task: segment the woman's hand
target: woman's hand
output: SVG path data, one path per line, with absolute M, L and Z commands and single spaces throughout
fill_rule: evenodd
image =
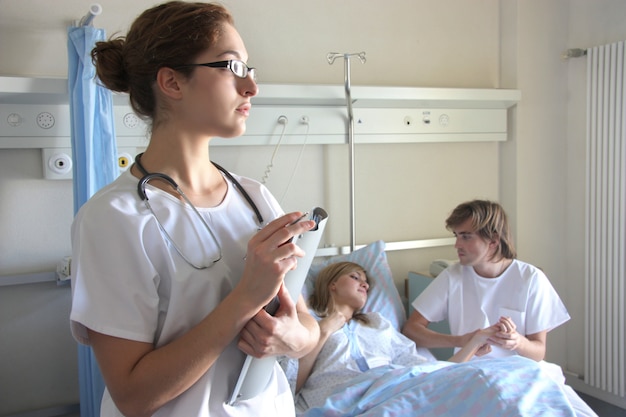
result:
M 463 338 L 470 338 L 449 360 L 451 362 L 464 362 L 469 360 L 474 356 L 481 356 L 490 352 L 491 348 L 489 342 L 490 338 L 502 329 L 500 322 L 483 329 L 479 329 L 471 333 L 466 334 Z
M 311 317 L 301 296 L 299 298 L 297 304 L 293 302 L 290 295 L 285 286 L 281 285 L 278 295 L 280 306 L 273 316 L 262 309 L 247 323 L 241 332 L 238 346 L 243 352 L 258 358 L 267 356 L 284 355 L 296 357 L 307 352 L 317 340 L 319 334 L 315 320 Z
M 302 212 L 293 212 L 274 220 L 252 237 L 247 246 L 246 262 L 242 277 L 236 291 L 248 301 L 245 305 L 255 308 L 257 312 L 278 294 L 279 289 L 287 272 L 297 267 L 297 258 L 306 255 L 296 244 L 291 242 L 292 238 L 309 230 L 315 225 L 315 221 L 305 220 L 293 224 L 293 222 L 302 216 Z
M 474 355 L 478 357 L 483 356 L 489 354 L 492 350 L 491 345 L 488 343 L 486 343 L 481 346 L 478 349 L 475 353 Z
M 488 345 L 491 338 L 499 332 L 502 328 L 500 323 L 496 323 L 496 324 L 483 329 L 479 329 L 474 332 L 470 340 L 469 344 L 472 344 L 474 346 L 480 346 L 480 349 L 484 349 L 484 345 L 486 344 Z M 489 353 L 486 350 L 483 354 Z M 490 347 L 488 350 L 491 351 Z
M 342 313 L 338 311 L 335 311 L 328 316 L 320 320 L 319 324 L 320 328 L 320 332 L 325 335 L 329 335 L 342 328 L 349 319 Z

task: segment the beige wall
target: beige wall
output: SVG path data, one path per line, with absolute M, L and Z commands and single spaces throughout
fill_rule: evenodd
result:
M 583 306 L 582 281 L 584 178 L 584 73 L 583 61 L 562 61 L 559 54 L 568 47 L 586 47 L 626 38 L 626 27 L 618 17 L 626 15 L 626 3 L 619 0 L 439 0 L 393 0 L 384 4 L 368 0 L 321 0 L 305 2 L 285 0 L 230 0 L 223 3 L 231 9 L 250 53 L 250 63 L 259 68 L 261 82 L 341 84 L 344 76 L 342 62 L 329 66 L 325 59 L 327 52 L 367 52 L 367 64 L 352 64 L 352 83 L 358 85 L 433 86 L 437 87 L 512 88 L 522 90 L 522 101 L 511 115 L 511 138 L 507 143 L 379 145 L 363 145 L 357 149 L 357 244 L 379 239 L 390 241 L 446 237 L 443 220 L 456 203 L 472 197 L 500 198 L 514 222 L 520 258 L 544 268 L 569 308 L 573 320 L 550 334 L 548 358 L 577 373 L 583 373 Z M 70 252 L 68 230 L 72 216 L 72 189 L 68 181 L 43 181 L 40 150 L 0 150 L 0 275 L 54 270 L 56 261 Z M 79 0 L 0 0 L 0 75 L 66 77 L 66 24 L 85 15 L 89 3 Z M 323 194 L 334 222 L 327 242 L 341 245 L 348 244 L 347 217 L 346 149 L 331 146 L 311 149 L 326 171 Z M 61 375 L 56 367 L 28 370 L 30 379 L 40 371 L 62 379 L 64 389 L 49 386 L 0 401 L 0 414 L 47 406 L 58 400 L 78 399 L 77 386 L 70 373 Z M 52 343 L 66 345 L 65 369 L 76 366 L 72 359 L 74 346 L 69 334 L 37 327 L 39 322 L 25 313 L 0 320 L 0 329 L 20 323 L 25 340 L 0 344 L 0 353 L 4 358 L 25 343 L 34 343 L 28 335 L 36 331 Z M 102 0 L 103 14 L 94 21 L 108 33 L 123 32 L 138 12 L 156 2 L 150 1 Z M 409 270 L 423 270 L 434 257 L 455 257 L 452 248 L 391 252 L 390 259 L 399 288 Z M 28 299 L 67 290 L 36 285 L 20 291 L 0 289 L 0 308 L 10 309 Z M 244 167 L 272 149 L 252 150 L 232 148 L 211 151 L 231 166 Z M 42 305 L 42 312 L 66 321 L 67 307 Z M 302 209 L 299 198 L 290 199 L 285 209 Z M 14 375 L 15 370 L 2 361 L 0 375 Z M 297 150 L 291 149 L 284 154 L 295 157 Z M 248 173 L 259 179 L 259 172 Z
M 567 288 L 563 272 L 565 268 L 565 252 L 560 250 L 560 241 L 565 238 L 565 207 L 562 203 L 566 194 L 566 182 L 567 140 L 565 134 L 567 123 L 565 103 L 567 98 L 566 90 L 567 62 L 560 59 L 560 55 L 567 46 L 567 0 L 547 2 L 541 5 L 541 13 L 524 2 L 518 2 L 518 40 L 517 85 L 524 93 L 524 98 L 518 109 L 518 139 L 516 155 L 516 210 L 518 252 L 521 259 L 531 259 L 533 263 L 541 267 L 551 279 L 558 292 L 564 296 Z M 568 325 L 551 332 L 548 359 L 562 364 L 566 362 L 567 338 Z M 573 323 L 583 325 L 578 312 L 574 309 L 570 314 L 574 316 Z M 563 346 L 558 351 L 555 346 Z
M 259 69 L 261 83 L 303 83 L 342 84 L 344 71 L 342 59 L 330 66 L 325 59 L 328 52 L 367 52 L 367 64 L 353 63 L 352 85 L 387 85 L 490 88 L 499 86 L 499 8 L 497 0 L 424 2 L 398 1 L 391 8 L 369 1 L 334 1 L 298 2 L 273 0 L 260 2 L 231 0 L 224 3 L 231 9 L 250 53 L 249 61 Z M 357 151 L 357 198 L 361 202 L 356 217 L 378 221 L 360 221 L 357 226 L 357 243 L 379 239 L 390 241 L 448 236 L 441 226 L 446 214 L 458 201 L 476 196 L 497 198 L 497 148 L 494 144 L 460 145 L 441 144 L 423 145 L 386 146 L 383 158 L 377 146 L 363 145 Z M 0 155 L 4 194 L 32 208 L 30 218 L 42 219 L 37 242 L 22 232 L 26 219 L 20 211 L 8 209 L 0 223 L 7 232 L 0 240 L 0 247 L 6 256 L 0 267 L 0 274 L 48 270 L 69 251 L 69 240 L 62 235 L 71 221 L 71 186 L 42 180 L 39 150 L 3 150 Z M 84 15 L 87 9 L 84 1 L 62 0 L 51 7 L 41 0 L 9 0 L 2 3 L 3 11 L 0 17 L 0 53 L 12 59 L 0 59 L 0 75 L 66 77 L 66 25 Z M 336 220 L 328 226 L 327 243 L 348 244 L 347 156 L 341 147 L 324 150 L 311 148 L 314 159 L 305 158 L 302 171 L 318 168 L 326 157 L 337 161 L 326 166 L 324 182 L 330 193 L 326 198 Z M 155 1 L 100 1 L 104 11 L 94 22 L 109 34 L 124 33 L 135 15 Z M 272 149 L 256 149 L 252 152 L 228 149 L 214 149 L 212 156 L 238 172 L 260 179 L 265 161 L 269 160 Z M 268 184 L 279 195 L 286 185 L 277 183 L 280 173 L 290 174 L 286 162 L 297 157 L 298 149 L 283 149 L 278 162 L 285 168 L 276 167 Z M 294 184 L 285 203 L 285 210 L 308 208 L 303 184 Z M 44 210 L 36 206 L 40 193 L 57 195 L 56 201 Z M 406 175 L 390 180 L 397 172 L 377 169 L 389 165 L 404 167 Z M 461 155 L 474 155 L 477 170 L 460 161 Z M 429 258 L 403 267 L 422 268 L 429 263 Z M 404 280 L 407 271 L 398 269 L 398 281 Z M 19 165 L 21 172 L 9 171 L 8 165 Z M 363 173 L 381 173 L 362 181 Z M 396 213 L 386 216 L 387 207 L 394 207 Z M 438 177 L 436 182 L 417 179 Z M 377 191 L 386 191 L 385 196 L 377 197 Z M 455 255 L 449 248 L 447 257 Z

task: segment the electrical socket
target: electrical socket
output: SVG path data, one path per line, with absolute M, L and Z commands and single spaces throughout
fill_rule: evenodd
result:
M 54 180 L 59 180 L 72 179 L 72 168 L 73 164 L 71 155 L 72 155 L 71 148 L 44 148 L 42 151 L 42 158 L 44 177 L 45 179 Z

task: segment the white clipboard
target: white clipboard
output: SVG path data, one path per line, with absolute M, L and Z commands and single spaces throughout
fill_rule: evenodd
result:
M 298 246 L 305 252 L 305 256 L 299 259 L 297 268 L 287 273 L 284 279 L 284 283 L 293 301 L 297 301 L 321 239 L 327 221 L 328 215 L 324 209 L 317 207 L 312 210 L 310 220 L 316 221 L 316 227 L 302 234 L 297 241 Z M 244 363 L 238 379 L 228 404 L 232 406 L 239 400 L 246 400 L 257 396 L 265 389 L 276 361 L 276 357 L 255 358 L 248 355 Z

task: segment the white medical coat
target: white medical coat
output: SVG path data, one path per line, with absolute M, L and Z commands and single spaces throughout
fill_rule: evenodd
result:
M 72 226 L 72 279 L 73 303 L 70 317 L 72 333 L 79 342 L 89 344 L 86 328 L 112 336 L 153 344 L 157 348 L 177 338 L 206 317 L 237 284 L 243 271 L 247 242 L 259 230 L 255 214 L 242 196 L 228 180 L 228 193 L 217 207 L 198 209 L 216 235 L 222 249 L 223 259 L 208 269 L 196 270 L 183 259 L 163 236 L 155 219 L 137 193 L 138 180 L 128 170 L 115 181 L 101 190 L 82 206 Z M 185 392 L 161 408 L 154 416 L 275 416 L 294 415 L 293 398 L 283 371 L 277 364 L 264 393 L 233 407 L 226 405 L 235 384 L 245 357 L 233 340 L 204 376 Z M 169 194 L 148 185 L 149 199 L 164 227 L 180 245 L 185 256 L 201 262 L 211 260 L 218 250 L 214 242 L 201 240 L 196 234 L 203 226 L 191 209 Z M 253 180 L 236 176 L 258 207 L 267 223 L 283 213 L 278 203 L 264 186 Z M 105 390 L 101 409 L 102 417 L 122 416 Z

